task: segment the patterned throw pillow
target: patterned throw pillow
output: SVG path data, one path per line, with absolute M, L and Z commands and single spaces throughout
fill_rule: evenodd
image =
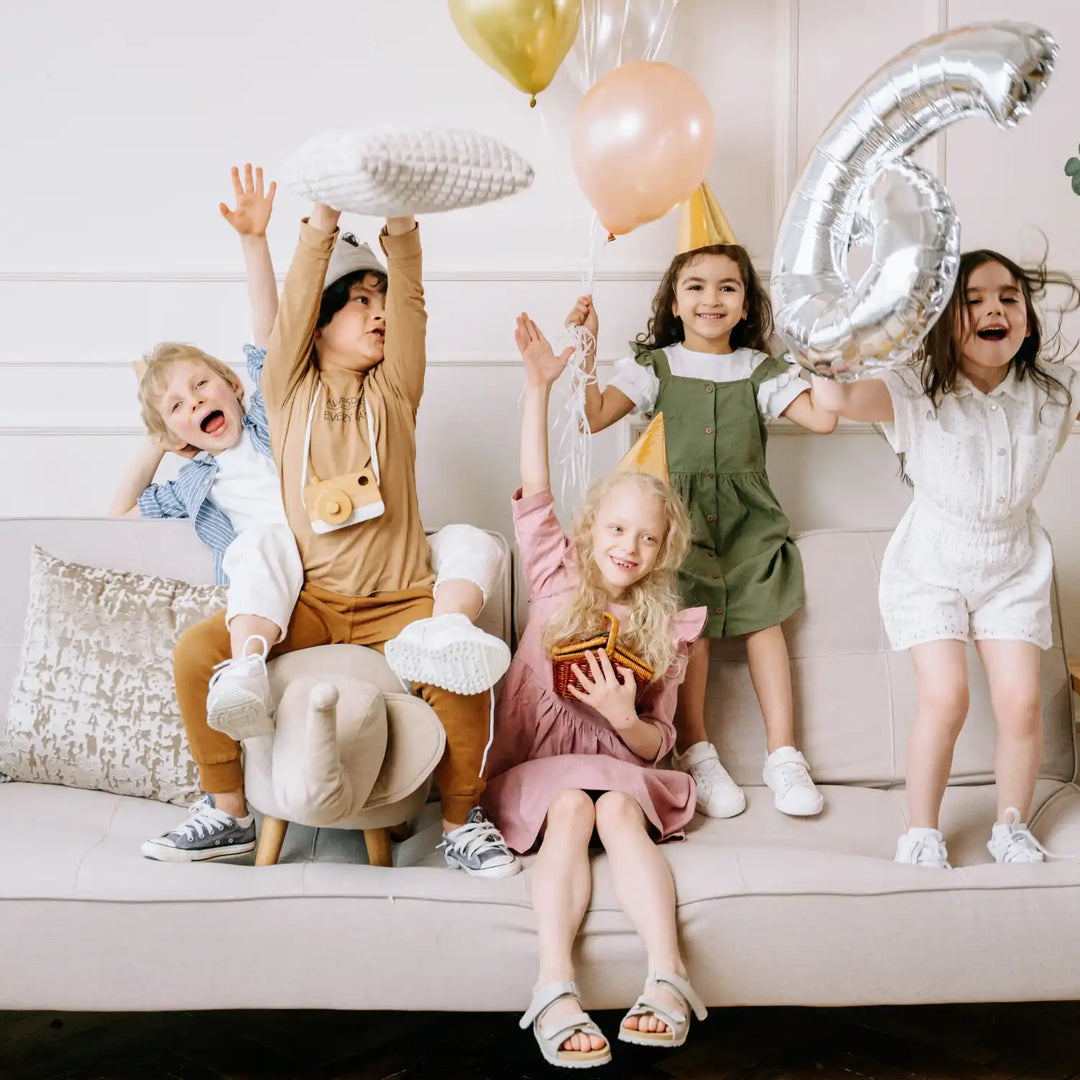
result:
M 533 169 L 521 156 L 493 138 L 466 131 L 430 127 L 402 128 L 385 127 L 363 131 L 337 131 L 320 134 L 303 145 L 282 167 L 281 179 L 297 194 L 310 201 L 321 202 L 339 210 L 380 217 L 432 213 L 484 203 L 511 195 L 533 183 Z
M 174 690 L 172 652 L 181 632 L 225 607 L 225 589 L 66 563 L 35 547 L 31 562 L 30 595 L 19 667 L 9 700 L 6 723 L 0 718 L 0 770 L 15 780 L 49 783 L 184 804 L 198 794 L 197 771 L 189 753 Z

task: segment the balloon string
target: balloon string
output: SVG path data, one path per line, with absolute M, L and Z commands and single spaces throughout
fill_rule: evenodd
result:
M 670 9 L 666 9 L 666 13 L 661 15 L 661 30 L 654 48 L 650 50 L 644 58 L 648 60 L 654 60 L 660 53 L 670 25 L 671 18 L 677 5 L 678 7 L 679 0 L 672 0 Z
M 587 370 L 588 357 L 591 353 L 595 361 L 596 339 L 588 329 L 581 325 L 565 326 L 563 339 L 573 345 L 574 351 L 567 364 L 568 381 L 566 406 L 557 424 L 556 461 L 560 471 L 560 502 L 564 507 L 577 506 L 583 501 L 590 482 L 592 459 L 591 432 L 585 410 L 587 385 L 597 383 L 595 373 Z

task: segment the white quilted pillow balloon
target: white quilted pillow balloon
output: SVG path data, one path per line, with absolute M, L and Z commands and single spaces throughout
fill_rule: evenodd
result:
M 471 132 L 431 127 L 403 128 L 384 127 L 376 129 L 322 133 L 305 143 L 283 166 L 280 179 L 292 190 L 310 201 L 323 203 L 335 209 L 380 217 L 432 213 L 488 202 L 511 195 L 531 185 L 534 169 L 519 155 L 495 139 Z

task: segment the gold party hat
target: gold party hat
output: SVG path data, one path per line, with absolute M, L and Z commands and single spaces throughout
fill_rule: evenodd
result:
M 681 208 L 678 246 L 678 252 L 682 253 L 713 244 L 737 244 L 735 235 L 727 219 L 719 205 L 707 181 L 703 181 Z
M 666 449 L 666 438 L 662 413 L 657 413 L 646 429 L 616 467 L 616 471 L 631 471 L 647 473 L 659 479 L 666 484 L 670 482 Z

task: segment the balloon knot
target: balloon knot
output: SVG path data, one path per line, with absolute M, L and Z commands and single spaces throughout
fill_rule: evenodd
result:
M 610 231 L 607 238 L 607 242 L 611 242 L 615 240 L 616 239 L 615 235 L 611 232 Z
M 535 108 L 537 101 L 536 96 L 532 95 L 530 99 L 529 106 L 531 108 Z

